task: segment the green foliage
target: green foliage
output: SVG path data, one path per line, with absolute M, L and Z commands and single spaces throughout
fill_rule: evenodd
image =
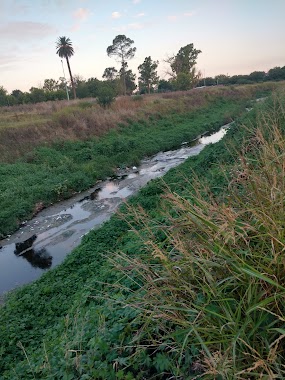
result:
M 121 90 L 120 89 L 120 93 L 126 95 L 131 95 L 132 93 L 136 88 L 135 80 L 136 76 L 132 71 L 133 70 L 127 70 L 128 66 L 127 63 L 124 63 L 119 72 L 120 84 L 123 85 L 123 91 Z
M 177 181 L 177 169 L 166 175 L 167 191 L 159 205 L 162 210 L 159 214 L 133 211 L 128 217 L 134 233 L 140 241 L 147 257 L 131 258 L 124 256 L 126 264 L 134 267 L 133 279 L 143 284 L 133 297 L 133 305 L 139 304 L 143 313 L 149 315 L 142 330 L 148 328 L 150 320 L 155 322 L 160 332 L 159 339 L 154 344 L 156 335 L 152 335 L 149 341 L 158 351 L 162 344 L 171 346 L 172 352 L 178 352 L 176 369 L 181 377 L 234 379 L 284 378 L 284 325 L 284 309 L 285 283 L 283 255 L 284 249 L 284 162 L 285 128 L 284 96 L 275 97 L 243 120 L 244 125 L 238 124 L 218 145 L 218 151 L 213 147 L 206 148 L 199 156 L 181 166 L 183 177 Z M 175 360 L 164 355 L 156 363 L 158 374 L 170 367 L 172 376 L 178 375 L 171 367 Z M 191 351 L 187 370 L 182 363 Z M 189 169 L 194 170 L 195 178 L 189 178 Z M 219 181 L 221 170 L 224 180 Z
M 110 106 L 115 99 L 116 94 L 113 88 L 107 85 L 103 86 L 101 86 L 100 92 L 97 97 L 97 100 L 98 104 L 104 108 L 106 108 Z
M 60 37 L 59 37 L 56 43 L 56 54 L 58 54 L 60 58 L 65 58 L 67 64 L 70 77 L 71 84 L 72 86 L 74 99 L 76 99 L 76 93 L 75 86 L 73 78 L 71 71 L 69 60 L 74 54 L 74 50 L 70 39 L 64 36 Z
M 105 69 L 103 75 L 101 76 L 107 80 L 111 80 L 111 81 L 115 79 L 116 79 L 117 75 L 118 77 L 118 71 L 114 68 L 116 67 L 109 67 Z
M 269 70 L 268 72 L 267 79 L 270 80 L 285 80 L 285 66 L 281 67 L 283 68 L 279 67 L 275 67 Z
M 0 106 L 4 106 L 8 105 L 7 100 L 7 90 L 2 86 L 0 86 Z
M 145 58 L 144 62 L 140 65 L 139 64 L 138 68 L 140 75 L 139 80 L 139 84 L 140 90 L 146 89 L 149 94 L 153 89 L 153 85 L 157 84 L 159 79 L 158 75 L 157 74 L 158 61 L 152 61 L 151 57 L 150 56 Z
M 121 63 L 121 68 L 120 72 L 122 77 L 124 90 L 124 95 L 126 95 L 128 86 L 127 85 L 127 77 L 131 78 L 131 70 L 126 71 L 127 65 L 127 61 L 133 58 L 136 52 L 136 48 L 132 46 L 134 41 L 124 35 L 117 35 L 114 39 L 112 44 L 107 49 L 107 55 L 110 57 L 114 56 L 118 58 Z
M 113 56 L 117 57 L 122 61 L 120 62 L 124 62 L 129 59 L 133 58 L 136 51 L 136 47 L 132 47 L 134 41 L 124 35 L 119 35 L 114 38 L 113 43 L 113 44 L 108 47 L 107 50 L 107 55 L 109 56 Z
M 191 192 L 195 174 L 205 178 L 220 196 L 228 191 L 228 182 L 220 183 L 216 176 L 220 171 L 219 162 L 227 164 L 229 171 L 238 153 L 233 146 L 240 148 L 244 133 L 248 142 L 251 135 L 250 126 L 255 119 L 256 114 L 248 114 L 244 120 L 249 128 L 243 131 L 237 123 L 234 131 L 229 133 L 224 141 L 206 148 L 199 156 L 188 160 L 181 166 L 172 170 L 162 179 L 153 181 L 130 200 L 131 207 L 141 211 L 132 213 L 127 205 L 121 206 L 120 215 L 114 215 L 102 228 L 92 231 L 83 238 L 82 244 L 69 255 L 63 264 L 48 272 L 37 281 L 10 294 L 6 303 L 0 310 L 0 372 L 3 379 L 141 379 L 154 377 L 158 379 L 173 378 L 189 378 L 199 375 L 198 369 L 205 370 L 200 356 L 207 353 L 207 344 L 201 345 L 189 326 L 195 321 L 202 324 L 205 313 L 212 317 L 211 324 L 221 313 L 220 304 L 214 302 L 215 290 L 223 291 L 228 286 L 232 293 L 227 294 L 226 302 L 228 309 L 238 314 L 238 302 L 233 302 L 234 287 L 225 281 L 225 285 L 213 281 L 207 292 L 197 286 L 189 297 L 186 288 L 161 289 L 161 293 L 149 293 L 155 283 L 162 287 L 171 272 L 177 280 L 180 276 L 187 282 L 194 270 L 205 270 L 198 278 L 202 281 L 217 275 L 215 265 L 210 272 L 205 264 L 198 265 L 181 260 L 170 239 L 168 226 L 173 227 L 168 215 L 162 214 L 162 200 L 165 188 L 189 199 L 195 198 Z M 110 158 L 110 153 L 136 152 L 139 157 L 164 148 L 168 149 L 206 130 L 216 129 L 222 124 L 225 112 L 236 113 L 239 107 L 237 102 L 216 101 L 209 108 L 183 115 L 173 115 L 152 122 L 134 123 L 99 140 L 74 143 L 70 142 L 36 150 L 35 162 L 0 166 L 1 176 L 9 182 L 6 190 L 1 180 L 1 198 L 6 191 L 11 191 L 15 202 L 24 199 L 28 203 L 28 194 L 23 192 L 19 199 L 15 189 L 24 190 L 23 183 L 30 187 L 44 183 L 41 190 L 61 191 L 68 179 L 80 171 L 82 178 L 89 178 L 83 167 L 98 163 L 97 169 L 116 162 L 117 156 Z M 157 252 L 164 250 L 173 258 L 161 277 L 162 264 L 158 258 L 152 256 L 153 251 L 147 243 L 152 241 Z M 165 303 L 163 308 L 149 308 L 149 303 L 156 294 L 161 301 L 175 293 L 174 310 L 173 303 Z M 200 309 L 199 319 L 189 307 L 185 312 L 183 305 L 192 297 Z M 219 332 L 225 334 L 234 329 L 233 324 L 221 319 Z M 263 319 L 257 328 L 263 329 L 264 336 L 273 320 Z M 171 218 L 178 218 L 181 212 L 175 205 L 169 209 Z M 181 226 L 182 235 L 186 242 L 195 240 Z M 246 293 L 247 297 L 241 296 L 238 300 L 256 300 L 256 294 Z M 218 253 L 214 238 L 206 241 Z M 141 212 L 142 205 L 151 219 L 149 223 Z M 153 282 L 146 282 L 143 273 L 149 274 Z M 7 207 L 10 199 L 0 203 Z M 254 331 L 250 317 L 248 326 Z M 251 275 L 243 272 L 241 279 Z M 184 268 L 182 273 L 173 266 Z M 13 187 L 15 176 L 19 182 Z M 201 194 L 208 194 L 205 189 L 201 189 Z M 214 325 L 205 325 L 207 331 Z M 180 325 L 181 315 L 186 317 Z M 244 259 L 247 253 L 239 252 Z M 272 275 L 270 287 L 275 280 Z M 78 165 L 83 160 L 84 166 Z M 151 273 L 145 272 L 150 267 Z
M 92 108 L 94 105 L 95 104 L 89 101 L 84 101 L 83 103 L 83 101 L 79 103 L 78 106 L 79 108 L 84 109 Z
M 169 58 L 167 61 L 170 65 L 172 71 L 176 76 L 180 73 L 189 74 L 195 65 L 198 55 L 202 52 L 199 50 L 195 49 L 193 43 L 192 43 L 182 47 L 181 47 L 176 55 Z
M 59 37 L 56 43 L 56 50 L 57 48 L 56 54 L 57 54 L 62 58 L 69 58 L 73 56 L 74 55 L 74 51 L 71 40 L 68 38 L 64 36 L 60 37 Z
M 44 102 L 46 99 L 44 90 L 39 88 L 32 87 L 31 89 L 30 87 L 30 98 L 32 103 Z
M 182 72 L 178 74 L 174 82 L 174 86 L 176 90 L 180 90 L 185 91 L 190 89 L 192 84 L 192 83 L 190 75 Z
M 46 205 L 69 196 L 76 191 L 80 191 L 91 186 L 97 181 L 113 173 L 113 168 L 119 166 L 137 164 L 141 158 L 154 154 L 161 150 L 168 150 L 176 147 L 184 141 L 189 141 L 205 131 L 215 130 L 230 117 L 235 118 L 243 107 L 243 103 L 233 100 L 218 99 L 213 101 L 209 106 L 187 114 L 171 114 L 159 119 L 155 118 L 138 122 L 134 122 L 116 131 L 112 131 L 99 139 L 92 139 L 82 142 L 61 142 L 50 147 L 39 147 L 25 159 L 13 164 L 1 164 L 0 171 L 2 180 L 0 184 L 0 200 L 1 204 L 0 217 L 0 235 L 4 236 L 14 230 L 22 220 L 31 216 L 37 203 L 42 202 Z M 63 109 L 55 114 L 53 123 L 59 123 L 67 129 L 74 125 L 75 121 L 85 118 L 87 110 L 75 106 Z M 78 180 L 78 172 L 82 178 L 82 182 Z M 85 122 L 92 123 L 92 117 Z
M 143 100 L 143 96 L 141 95 L 134 95 L 133 97 L 132 95 L 132 100 L 136 102 L 142 102 Z
M 164 80 L 160 80 L 158 84 L 158 92 L 168 92 L 173 91 L 173 86 L 171 82 L 169 81 Z

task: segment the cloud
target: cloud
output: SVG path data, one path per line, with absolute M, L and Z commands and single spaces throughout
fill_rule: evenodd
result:
M 178 17 L 175 15 L 170 15 L 169 17 L 168 15 L 168 20 L 173 22 L 176 21 L 177 21 Z
M 48 24 L 44 23 L 28 21 L 23 21 L 19 22 L 11 22 L 0 26 L 0 33 L 2 42 L 9 40 L 17 40 L 17 42 L 22 41 L 30 40 L 34 38 L 41 38 L 55 33 L 56 29 L 52 26 Z
M 141 0 L 133 0 L 133 2 L 132 0 L 133 4 L 137 4 L 141 2 Z
M 5 49 L 5 53 L 0 54 L 0 66 L 1 70 L 9 70 L 13 68 L 17 69 L 19 67 L 25 63 L 23 62 L 35 62 L 39 55 L 44 54 L 49 54 L 50 50 L 41 46 L 40 47 L 37 43 L 33 43 L 29 45 L 28 49 L 15 45 L 11 45 L 9 48 Z
M 189 12 L 186 12 L 182 15 L 186 17 L 191 17 L 196 13 L 193 11 Z
M 76 31 L 80 30 L 80 24 L 79 23 L 72 25 L 73 26 L 69 29 L 73 32 L 78 32 Z
M 118 12 L 113 12 L 111 16 L 113 20 L 114 19 L 118 19 L 121 18 L 122 15 Z
M 69 29 L 73 32 L 80 30 L 81 24 L 82 23 L 87 20 L 87 19 L 91 14 L 90 10 L 86 8 L 78 8 L 77 10 L 73 12 L 73 17 L 76 21 L 76 23 Z
M 5 65 L 12 65 L 10 64 L 14 63 L 18 62 L 19 56 L 12 53 L 8 54 L 1 54 L 0 59 L 0 67 Z
M 73 12 L 73 16 L 76 20 L 80 21 L 84 21 L 89 17 L 91 12 L 86 8 L 81 8 L 77 9 L 77 10 Z
M 145 13 L 141 12 L 143 13 L 138 13 L 138 14 L 134 16 L 137 17 L 137 18 L 145 16 Z

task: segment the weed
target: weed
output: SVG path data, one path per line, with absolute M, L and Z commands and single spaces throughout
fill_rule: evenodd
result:
M 245 130 L 237 121 L 221 142 L 204 149 L 199 156 L 191 158 L 178 168 L 172 170 L 162 179 L 153 181 L 129 201 L 132 211 L 125 205 L 100 229 L 91 231 L 61 265 L 48 272 L 37 281 L 10 294 L 5 304 L 0 310 L 0 371 L 3 379 L 21 379 L 92 378 L 96 379 L 193 378 L 226 379 L 283 378 L 284 366 L 284 270 L 283 266 L 284 226 L 283 200 L 284 196 L 284 123 L 283 100 L 271 99 L 244 117 Z M 216 102 L 208 111 L 215 119 L 208 118 L 205 109 L 181 119 L 178 115 L 150 123 L 134 123 L 112 133 L 105 141 L 71 142 L 59 143 L 56 150 L 59 167 L 52 167 L 53 176 L 48 175 L 50 160 L 46 161 L 35 184 L 30 175 L 31 166 L 35 172 L 37 163 L 17 165 L 0 165 L 1 174 L 8 180 L 7 171 L 19 180 L 17 188 L 22 189 L 21 177 L 38 191 L 37 182 L 47 181 L 40 190 L 49 200 L 48 189 L 64 183 L 67 178 L 60 172 L 60 168 L 69 173 L 69 168 L 77 165 L 78 152 L 95 154 L 97 150 L 102 152 L 101 161 L 96 167 L 97 158 L 83 163 L 89 174 L 101 169 L 110 157 L 110 151 L 115 138 L 119 137 L 119 155 L 125 147 L 121 132 L 125 131 L 124 139 L 131 137 L 128 146 L 136 147 L 144 135 L 149 137 L 137 151 L 138 155 L 150 152 L 159 144 L 174 144 L 180 138 L 190 137 L 209 124 L 213 125 L 223 118 L 228 105 Z M 1 189 L 1 206 L 6 209 L 15 190 L 11 179 L 8 186 Z M 39 164 L 47 154 L 39 150 L 36 155 Z M 11 211 L 16 213 L 22 201 L 15 197 L 15 208 Z M 20 341 L 27 356 L 16 345 Z M 2 214 L 3 223 L 10 214 Z
M 148 316 L 146 323 L 148 327 L 150 318 L 160 332 L 158 347 L 167 342 L 177 354 L 176 358 L 180 376 L 186 376 L 184 362 L 192 345 L 199 348 L 188 371 L 196 378 L 248 379 L 259 378 L 284 378 L 284 342 L 285 335 L 284 314 L 285 282 L 283 257 L 285 248 L 284 227 L 285 162 L 283 153 L 285 144 L 285 116 L 282 97 L 273 100 L 270 110 L 259 114 L 258 126 L 250 130 L 250 140 L 244 143 L 246 156 L 242 154 L 232 168 L 227 188 L 228 196 L 214 197 L 201 181 L 190 185 L 191 190 L 182 196 L 172 192 L 165 192 L 163 206 L 163 225 L 153 222 L 145 212 L 132 211 L 134 223 L 133 232 L 138 235 L 148 255 L 147 260 L 140 257 L 118 256 L 122 266 L 134 267 L 133 278 L 142 285 L 132 301 Z M 148 340 L 153 345 L 156 335 Z M 252 145 L 253 134 L 256 144 Z
M 235 101 L 214 102 L 206 108 L 201 107 L 188 113 L 156 116 L 150 113 L 149 118 L 137 123 L 125 114 L 124 119 L 129 123 L 116 129 L 110 127 L 108 133 L 108 119 L 103 119 L 98 126 L 100 111 L 103 118 L 107 114 L 96 104 L 91 109 L 83 110 L 76 104 L 58 111 L 54 116 L 55 131 L 58 141 L 51 145 L 43 145 L 34 149 L 16 163 L 4 164 L 0 166 L 1 181 L 0 186 L 0 200 L 2 206 L 0 212 L 0 236 L 4 236 L 14 230 L 21 221 L 32 216 L 34 208 L 37 203 L 49 204 L 68 197 L 76 191 L 81 191 L 95 184 L 96 181 L 114 173 L 114 168 L 123 165 L 137 165 L 143 157 L 152 155 L 161 150 L 167 150 L 178 147 L 184 141 L 190 141 L 203 132 L 217 130 L 223 123 L 226 115 L 234 117 L 239 114 L 243 104 Z M 50 130 L 43 127 L 37 134 L 31 130 L 22 131 L 18 138 L 36 139 L 46 133 L 50 134 Z M 59 133 L 64 133 L 73 137 L 74 141 L 64 141 Z M 89 136 L 88 140 L 78 142 L 78 136 L 85 134 Z M 99 139 L 90 137 L 95 130 L 102 135 Z M 12 142 L 14 134 L 10 135 Z

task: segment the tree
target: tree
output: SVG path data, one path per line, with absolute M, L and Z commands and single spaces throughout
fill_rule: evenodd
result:
M 190 71 L 189 73 L 179 72 L 175 79 L 171 79 L 175 90 L 186 91 L 191 89 L 197 86 L 201 77 L 202 76 L 200 71 L 197 71 L 195 67 L 193 67 Z
M 21 90 L 17 89 L 16 89 L 11 92 L 11 96 L 13 96 L 16 100 L 16 104 L 23 104 L 25 99 L 25 95 Z
M 101 81 L 96 78 L 89 78 L 87 82 L 88 92 L 89 90 L 89 96 L 93 97 L 97 97 L 100 92 L 100 89 Z
M 189 75 L 190 74 L 188 74 L 181 72 L 179 72 L 175 80 L 173 81 L 174 87 L 176 90 L 185 91 L 190 89 L 191 85 L 191 79 Z
M 179 73 L 182 73 L 189 74 L 193 68 L 196 64 L 196 61 L 198 56 L 201 52 L 201 50 L 199 50 L 195 49 L 193 43 L 192 43 L 182 47 L 181 47 L 177 54 L 170 57 L 165 61 L 170 64 L 171 69 L 172 73 L 168 72 L 172 77 L 176 77 Z
M 59 77 L 59 79 L 57 83 L 58 83 L 58 89 L 62 90 L 66 90 L 66 87 L 67 83 L 64 77 Z
M 58 88 L 58 82 L 56 80 L 52 79 L 45 79 L 44 82 L 43 89 L 48 92 L 52 91 L 56 91 Z
M 152 61 L 151 57 L 150 56 L 145 58 L 144 62 L 140 65 L 139 64 L 138 69 L 140 74 L 139 81 L 139 86 L 143 88 L 143 87 L 147 88 L 148 93 L 150 94 L 153 85 L 158 83 L 159 78 L 156 70 L 158 66 L 159 62 L 157 61 Z
M 85 79 L 80 74 L 77 74 L 73 75 L 73 81 L 76 89 L 80 84 L 85 82 Z
M 228 80 L 228 84 L 250 84 L 254 82 L 250 80 L 249 81 L 249 76 L 247 75 L 233 75 L 235 76 L 231 76 Z
M 7 98 L 7 90 L 2 86 L 0 86 L 0 106 L 4 106 L 8 105 Z
M 32 103 L 35 103 L 42 102 L 46 101 L 46 98 L 44 90 L 40 88 L 31 87 L 29 91 L 30 91 L 30 98 Z
M 222 74 L 218 74 L 220 75 L 215 76 L 216 84 L 219 85 L 225 85 L 229 83 L 230 77 L 228 75 Z
M 132 93 L 136 88 L 137 87 L 135 83 L 136 76 L 132 71 L 131 69 L 127 70 L 128 69 L 128 65 L 126 61 L 124 64 L 124 67 L 121 68 L 119 72 L 119 75 L 122 80 L 121 79 L 121 83 L 123 83 L 123 91 L 124 95 L 131 95 Z
M 160 80 L 158 84 L 158 92 L 168 92 L 173 91 L 173 85 L 170 81 L 164 80 Z
M 267 75 L 267 79 L 270 80 L 280 80 L 285 79 L 285 66 L 283 67 L 275 67 L 269 70 Z
M 263 82 L 265 78 L 266 74 L 264 71 L 255 71 L 251 73 L 250 73 L 248 77 L 249 77 L 249 79 L 255 82 Z
M 204 78 L 200 78 L 198 85 L 199 86 L 211 86 L 216 85 L 216 81 L 215 78 L 211 77 L 206 77 Z
M 56 43 L 56 46 L 57 50 L 56 52 L 61 58 L 65 58 L 66 60 L 70 76 L 70 79 L 73 91 L 74 99 L 76 99 L 76 92 L 74 83 L 70 67 L 69 58 L 73 56 L 74 54 L 74 50 L 72 46 L 72 43 L 70 39 L 64 36 L 60 37 L 59 37 Z
M 126 83 L 126 61 L 131 59 L 135 56 L 136 48 L 131 46 L 134 42 L 134 41 L 124 35 L 117 35 L 113 41 L 113 44 L 108 47 L 107 50 L 107 55 L 110 57 L 114 56 L 117 57 L 121 64 L 121 69 L 123 84 L 124 91 L 124 95 L 126 95 L 127 90 Z
M 108 80 L 112 81 L 116 79 L 118 75 L 118 72 L 115 67 L 110 67 L 106 68 L 104 72 L 102 77 L 106 79 L 107 80 Z

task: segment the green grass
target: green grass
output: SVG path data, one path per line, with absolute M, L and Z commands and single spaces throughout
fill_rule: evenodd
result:
M 275 375 L 281 374 L 280 360 L 284 357 L 281 344 L 284 329 L 283 320 L 282 234 L 279 239 L 276 267 L 271 265 L 271 236 L 276 237 L 273 220 L 281 233 L 284 218 L 281 206 L 284 193 L 280 193 L 279 200 L 269 218 L 259 222 L 265 194 L 271 191 L 271 181 L 264 181 L 263 174 L 278 176 L 277 189 L 283 176 L 282 166 L 275 165 L 284 141 L 283 133 L 278 137 L 275 152 L 265 173 L 262 169 L 268 162 L 253 143 L 257 134 L 255 125 L 265 120 L 273 130 L 272 120 L 276 120 L 277 130 L 285 127 L 284 116 L 279 108 L 272 119 L 273 102 L 269 102 L 267 119 L 258 110 L 248 114 L 243 121 L 248 128 L 242 128 L 237 122 L 223 141 L 207 148 L 198 156 L 188 160 L 178 168 L 172 170 L 162 179 L 153 181 L 130 200 L 131 211 L 126 205 L 101 228 L 88 234 L 81 245 L 70 254 L 62 265 L 47 273 L 39 280 L 11 294 L 6 305 L 0 310 L 0 371 L 3 379 L 136 379 L 151 378 L 164 379 L 173 376 L 189 379 L 199 375 L 199 368 L 208 379 L 253 378 L 267 375 L 265 364 L 237 376 L 238 372 L 253 367 L 258 361 L 254 350 L 259 349 L 258 354 Z M 252 173 L 257 175 L 248 183 L 253 186 L 262 180 L 263 194 L 248 192 L 247 181 L 239 182 L 237 173 L 246 169 L 237 159 L 244 144 Z M 196 187 L 197 193 L 192 188 L 197 176 L 207 181 L 211 191 L 219 199 L 220 205 L 212 201 L 209 191 L 204 186 Z M 265 152 L 272 152 L 272 135 L 269 129 L 265 129 Z M 266 220 L 271 232 L 265 239 L 259 239 L 265 234 Z M 161 203 L 165 189 L 169 194 L 165 202 Z M 245 231 L 245 222 L 256 223 Z M 274 360 L 269 363 L 265 355 L 270 353 Z M 224 167 L 229 178 L 223 175 L 220 164 Z M 230 225 L 233 212 L 236 222 Z M 234 184 L 232 192 L 229 187 L 229 182 Z M 228 207 L 224 202 L 230 199 Z
M 39 125 L 51 121 L 51 117 L 48 117 L 44 115 L 16 113 L 16 111 L 14 114 L 10 113 L 0 113 L 0 129 L 3 128 L 22 128 L 27 127 L 33 124 Z
M 104 136 L 83 141 L 63 142 L 55 143 L 51 146 L 42 146 L 29 153 L 21 160 L 16 163 L 0 165 L 0 202 L 1 206 L 0 215 L 0 237 L 10 233 L 17 228 L 21 221 L 32 216 L 39 203 L 46 205 L 68 197 L 77 192 L 88 188 L 95 184 L 97 180 L 105 178 L 113 173 L 118 166 L 137 165 L 142 158 L 162 150 L 167 150 L 178 146 L 184 141 L 190 141 L 202 132 L 215 130 L 241 113 L 245 106 L 245 100 L 236 101 L 219 98 L 206 107 L 189 113 L 150 117 L 149 120 L 135 122 L 130 120 L 128 124 L 111 131 Z

